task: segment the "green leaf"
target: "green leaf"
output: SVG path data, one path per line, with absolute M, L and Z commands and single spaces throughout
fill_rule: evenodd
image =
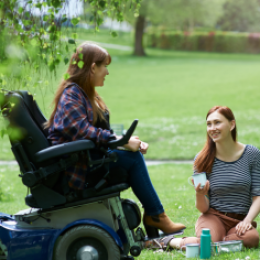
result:
M 20 24 L 14 24 L 15 28 L 18 32 L 23 32 L 22 28 Z
M 72 20 L 71 18 L 71 23 L 75 26 L 79 23 L 80 19 L 81 18 L 73 18 Z
M 7 131 L 4 129 L 3 128 L 0 132 L 1 138 L 3 138 L 6 133 L 7 135 Z
M 28 20 L 24 20 L 22 21 L 24 25 L 24 26 L 28 26 L 32 24 L 32 21 Z
M 123 21 L 124 19 L 123 13 L 122 12 L 118 12 L 120 13 L 117 13 L 117 21 Z
M 23 14 L 21 13 L 25 10 L 21 7 L 19 7 L 18 12 L 19 14 Z
M 84 64 L 84 62 L 83 61 L 79 61 L 78 64 L 78 66 L 81 70 L 83 68 Z
M 103 23 L 103 19 L 99 17 L 98 16 L 97 23 L 98 27 L 99 26 Z
M 57 57 L 54 61 L 55 65 L 58 65 L 60 63 L 60 59 L 58 58 Z
M 75 44 L 75 40 L 73 39 L 69 39 L 68 42 L 70 44 Z
M 37 3 L 35 6 L 40 9 L 41 9 L 42 5 L 42 3 Z
M 67 20 L 66 16 L 65 18 L 64 16 L 61 21 L 61 23 L 65 23 Z
M 47 31 L 51 33 L 55 33 L 56 29 L 56 26 L 54 25 L 52 25 L 48 27 L 47 30 Z
M 54 61 L 50 61 L 48 64 L 49 69 L 50 71 L 54 71 L 55 69 L 55 65 Z
M 98 3 L 101 8 L 104 8 L 106 5 L 106 1 L 102 1 L 104 0 L 98 2 Z
M 117 37 L 118 36 L 117 32 L 114 31 L 111 33 L 112 37 Z
M 61 6 L 61 2 L 63 1 L 60 0 L 52 0 L 51 2 L 53 7 L 55 8 L 59 8 Z
M 83 53 L 79 53 L 79 55 L 78 55 L 81 60 L 83 60 Z
M 12 141 L 16 140 L 20 140 L 23 136 L 23 131 L 20 129 L 16 127 L 16 128 L 11 127 L 13 128 L 8 128 L 8 134 L 10 138 Z
M 46 21 L 44 22 L 48 21 L 49 17 L 48 15 L 44 15 L 43 17 L 43 21 Z
M 73 33 L 72 35 L 73 39 L 77 39 L 78 38 L 78 34 L 77 33 Z
M 57 41 L 59 38 L 57 34 L 55 33 L 51 33 L 50 36 L 50 40 L 53 41 Z
M 69 52 L 68 45 L 66 45 L 65 48 L 66 51 Z
M 69 61 L 69 59 L 67 57 L 65 58 L 64 59 L 65 66 Z
M 64 77 L 64 80 L 66 80 L 70 78 L 70 74 L 69 73 L 65 73 L 63 77 Z

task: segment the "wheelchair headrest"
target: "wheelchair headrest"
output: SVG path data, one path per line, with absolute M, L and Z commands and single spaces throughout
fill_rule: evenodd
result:
M 29 92 L 28 91 L 20 90 L 18 91 L 14 91 L 17 93 L 22 97 L 24 102 L 30 113 L 33 119 L 39 127 L 43 132 L 46 137 L 48 136 L 48 129 L 44 128 L 43 125 L 46 121 L 47 121 L 45 117 L 42 113 L 36 102 L 33 97 L 33 95 L 29 94 Z
M 0 103 L 4 112 L 3 113 L 4 117 L 9 121 L 9 129 L 8 134 L 10 138 L 12 145 L 18 141 L 22 144 L 24 150 L 30 161 L 34 163 L 35 161 L 35 154 L 39 151 L 44 149 L 50 146 L 50 144 L 46 137 L 47 133 L 47 130 L 44 130 L 42 124 L 47 121 L 42 114 L 35 101 L 29 93 L 25 91 L 9 91 L 4 97 L 4 101 Z

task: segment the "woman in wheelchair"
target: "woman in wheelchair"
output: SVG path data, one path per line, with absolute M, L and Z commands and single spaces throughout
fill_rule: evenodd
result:
M 85 42 L 79 46 L 71 58 L 67 72 L 68 78 L 60 83 L 54 98 L 54 109 L 47 124 L 49 128 L 49 134 L 48 138 L 53 145 L 78 140 L 87 139 L 91 140 L 95 143 L 97 148 L 105 147 L 108 142 L 117 138 L 110 129 L 109 120 L 109 112 L 105 103 L 94 88 L 104 85 L 105 78 L 109 73 L 107 67 L 111 62 L 111 57 L 106 50 L 95 44 Z M 133 191 L 143 205 L 145 212 L 143 218 L 143 223 L 149 237 L 153 236 L 159 229 L 166 233 L 173 233 L 181 230 L 186 227 L 182 224 L 172 222 L 166 214 L 159 198 L 153 186 L 142 154 L 146 153 L 149 145 L 141 141 L 136 136 L 132 136 L 129 141 L 128 144 L 124 145 L 125 150 L 116 149 L 112 151 L 117 154 L 118 160 L 109 164 L 110 169 L 121 167 L 128 173 L 128 181 Z M 70 188 L 76 190 L 82 190 L 88 188 L 89 172 L 87 165 L 87 159 L 83 159 L 73 167 L 67 168 L 65 174 L 67 177 Z M 98 156 L 100 152 L 96 151 L 94 156 Z

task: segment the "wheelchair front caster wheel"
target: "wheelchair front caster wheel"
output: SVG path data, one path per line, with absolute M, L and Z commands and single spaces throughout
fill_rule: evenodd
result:
M 131 255 L 136 257 L 140 255 L 141 251 L 141 248 L 137 246 L 132 246 L 130 249 L 130 253 Z

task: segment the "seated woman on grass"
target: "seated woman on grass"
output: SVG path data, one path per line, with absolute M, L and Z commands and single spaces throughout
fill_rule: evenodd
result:
M 260 212 L 260 151 L 255 147 L 251 145 L 246 145 L 237 141 L 237 131 L 235 118 L 231 110 L 227 107 L 220 106 L 216 106 L 210 109 L 206 117 L 207 129 L 207 140 L 205 146 L 195 158 L 194 167 L 195 172 L 207 172 L 207 181 L 205 186 L 201 188 L 199 183 L 195 188 L 196 196 L 196 207 L 202 213 L 198 219 L 195 227 L 196 237 L 176 238 L 169 236 L 165 238 L 157 240 L 162 246 L 169 246 L 177 249 L 189 243 L 199 243 L 202 230 L 204 228 L 210 229 L 213 242 L 219 241 L 242 240 L 245 247 L 250 248 L 257 247 L 259 243 L 259 237 L 254 220 Z

